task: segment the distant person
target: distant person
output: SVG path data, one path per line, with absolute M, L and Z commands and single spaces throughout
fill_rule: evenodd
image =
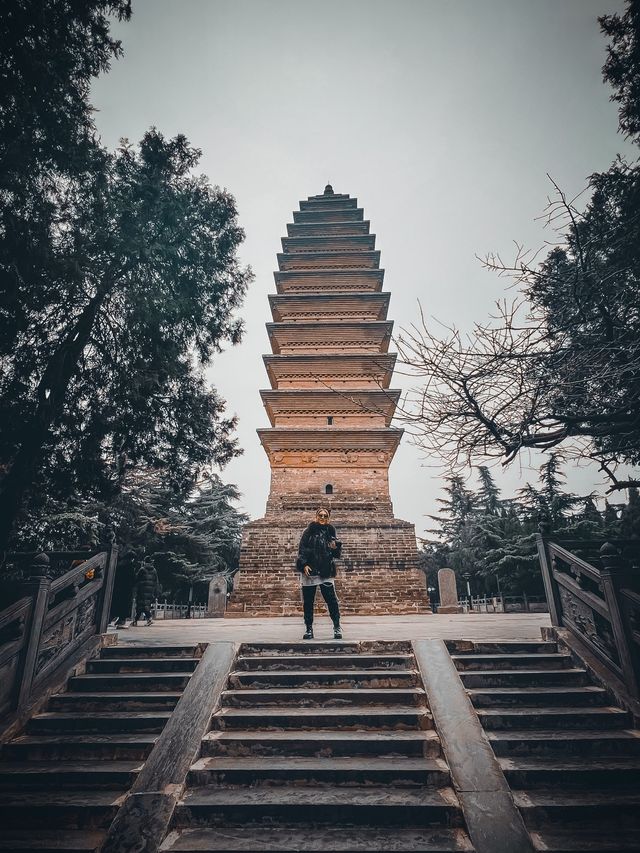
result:
M 339 605 L 335 590 L 334 579 L 336 574 L 335 559 L 340 557 L 342 544 L 337 538 L 335 529 L 329 522 L 330 510 L 324 506 L 317 510 L 315 521 L 311 522 L 302 535 L 299 546 L 296 568 L 300 574 L 305 630 L 303 639 L 310 640 L 314 637 L 313 631 L 314 603 L 318 586 L 327 605 L 334 629 L 334 639 L 342 639 Z
M 146 617 L 146 625 L 151 625 L 153 621 L 151 611 L 153 603 L 157 596 L 159 588 L 159 582 L 157 572 L 154 566 L 149 562 L 145 560 L 140 568 L 136 571 L 135 578 L 136 615 L 133 625 L 137 626 L 141 618 Z

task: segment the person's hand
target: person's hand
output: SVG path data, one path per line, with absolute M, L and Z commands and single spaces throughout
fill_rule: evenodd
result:
M 311 571 L 312 571 L 310 566 L 306 565 L 303 570 L 304 574 L 308 577 L 311 575 Z
M 335 550 L 337 548 L 336 541 L 332 539 L 332 540 L 329 541 L 329 547 L 331 550 Z

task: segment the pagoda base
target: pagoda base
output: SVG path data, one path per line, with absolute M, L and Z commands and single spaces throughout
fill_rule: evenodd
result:
M 337 562 L 336 590 L 342 615 L 398 615 L 431 613 L 424 575 L 417 567 L 417 552 L 414 525 L 392 517 L 354 519 L 353 514 L 348 523 L 340 524 L 338 517 L 335 524 L 342 543 L 344 559 Z M 244 529 L 239 570 L 234 579 L 234 590 L 229 600 L 225 617 L 302 616 L 302 609 L 299 577 L 295 569 L 299 539 L 309 519 L 290 519 L 286 522 L 280 517 L 266 517 L 247 524 Z M 319 592 L 316 598 L 316 613 L 326 613 L 326 606 Z

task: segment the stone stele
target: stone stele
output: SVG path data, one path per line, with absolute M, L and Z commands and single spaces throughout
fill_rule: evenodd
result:
M 423 574 L 418 568 L 414 524 L 395 518 L 389 492 L 388 470 L 403 432 L 390 424 L 401 392 L 389 388 L 397 355 L 389 352 L 393 324 L 387 317 L 390 293 L 382 291 L 384 274 L 370 225 L 354 197 L 335 193 L 329 184 L 323 193 L 301 201 L 284 238 L 275 276 L 276 292 L 268 297 L 273 320 L 266 326 L 272 353 L 263 357 L 271 388 L 260 392 L 271 426 L 257 431 L 271 467 L 271 486 L 264 517 L 245 525 L 239 565 L 226 617 L 299 615 L 301 611 L 299 581 L 295 568 L 299 538 L 320 505 L 327 505 L 344 548 L 336 582 L 343 615 L 431 613 Z
M 454 571 L 448 568 L 443 568 L 438 571 L 438 582 L 440 601 L 438 608 L 438 613 L 445 614 L 462 613 L 462 608 L 458 603 L 458 597 L 456 579 Z

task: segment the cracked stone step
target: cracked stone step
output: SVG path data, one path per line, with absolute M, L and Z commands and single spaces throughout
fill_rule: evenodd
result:
M 159 735 L 155 734 L 118 734 L 50 735 L 23 735 L 2 746 L 2 758 L 15 761 L 64 760 L 110 759 L 115 760 L 145 760 Z
M 140 761 L 60 762 L 4 762 L 0 763 L 0 790 L 30 788 L 50 790 L 57 788 L 86 788 L 91 789 L 99 787 L 114 789 L 130 787 L 141 767 Z
M 630 723 L 630 715 L 625 710 L 611 706 L 604 707 L 552 708 L 529 707 L 505 708 L 478 708 L 477 713 L 481 723 L 487 729 L 521 728 L 598 729 L 624 728 Z
M 255 671 L 308 670 L 312 669 L 329 670 L 347 669 L 362 670 L 370 669 L 377 670 L 405 670 L 413 668 L 414 660 L 411 654 L 380 654 L 376 655 L 358 654 L 348 654 L 343 652 L 339 654 L 323 654 L 319 655 L 299 654 L 285 656 L 273 655 L 239 656 L 236 663 L 237 669 Z
M 183 692 L 193 672 L 172 672 L 167 673 L 105 674 L 86 674 L 70 678 L 68 684 L 68 690 L 72 692 L 119 692 Z
M 132 732 L 137 731 L 160 732 L 170 717 L 171 712 L 96 712 L 86 716 L 71 714 L 48 712 L 33 717 L 28 723 L 27 730 L 28 734 L 40 734 L 60 732 Z
M 529 669 L 525 670 L 463 670 L 459 672 L 462 682 L 466 688 L 500 687 L 515 686 L 584 686 L 589 683 L 586 671 L 581 668 L 567 668 L 555 670 Z
M 120 673 L 140 673 L 193 672 L 201 659 L 197 658 L 174 657 L 162 658 L 158 657 L 152 658 L 137 658 L 131 657 L 117 658 L 108 658 L 91 660 L 87 662 L 87 672 L 95 674 Z
M 117 711 L 150 710 L 172 710 L 179 700 L 182 694 L 176 691 L 129 693 L 105 692 L 92 692 L 85 691 L 64 693 L 53 695 L 49 701 L 48 708 L 53 711 L 79 711 L 88 712 L 104 710 Z
M 0 851 L 12 851 L 33 850 L 39 853 L 99 853 L 107 833 L 99 831 L 73 830 L 63 830 L 58 832 L 23 830 L 4 830 L 0 836 Z
M 121 658 L 129 657 L 142 659 L 178 657 L 181 658 L 200 658 L 204 646 L 199 644 L 186 646 L 174 645 L 148 646 L 135 644 L 124 645 L 120 644 L 101 648 L 100 659 Z
M 0 790 L 0 824 L 3 828 L 3 834 L 6 829 L 24 830 L 25 825 L 35 829 L 85 829 L 106 828 L 114 818 L 125 795 L 123 791 L 91 790 L 65 791 L 32 791 L 6 792 Z
M 607 691 L 600 687 L 589 685 L 582 687 L 536 687 L 502 688 L 477 688 L 468 690 L 468 695 L 476 708 L 513 705 L 538 706 L 554 706 L 571 705 L 589 706 L 605 704 L 608 700 Z
M 546 853 L 599 853 L 639 853 L 640 848 L 638 827 L 622 833 L 618 827 L 607 827 L 599 823 L 589 827 L 581 826 L 581 828 L 567 831 L 549 830 L 532 831 L 530 835 L 536 850 Z
M 498 654 L 511 654 L 515 653 L 530 654 L 535 654 L 539 653 L 546 654 L 558 652 L 557 642 L 553 641 L 531 640 L 519 640 L 499 640 L 493 641 L 473 640 L 444 640 L 445 644 L 450 652 L 457 655 Z
M 389 785 L 394 787 L 411 786 L 445 787 L 451 783 L 448 768 L 443 759 L 409 758 L 395 758 L 391 761 L 387 758 L 357 757 L 308 757 L 270 756 L 265 758 L 255 757 L 217 757 L 200 758 L 191 768 L 188 775 L 188 784 L 197 787 L 209 785 L 294 785 L 304 783 L 310 785 Z
M 321 687 L 326 684 L 335 687 L 356 688 L 362 686 L 373 688 L 397 688 L 418 686 L 417 672 L 413 671 L 389 670 L 310 670 L 290 671 L 282 671 L 264 672 L 236 671 L 230 674 L 229 684 L 234 688 L 251 687 L 283 687 L 294 686 Z
M 640 839 L 640 792 L 597 789 L 592 788 L 588 790 L 579 789 L 560 791 L 556 789 L 525 791 L 513 791 L 514 801 L 521 813 L 526 825 L 529 827 L 546 831 L 557 828 L 570 832 L 592 822 L 611 826 L 612 833 L 634 828 Z
M 485 670 L 494 671 L 518 669 L 522 668 L 540 670 L 570 668 L 573 661 L 569 654 L 556 653 L 530 654 L 524 653 L 502 654 L 452 654 L 451 657 L 457 669 L 478 671 Z
M 640 755 L 640 731 L 631 729 L 593 731 L 537 730 L 496 730 L 487 732 L 489 740 L 497 756 L 526 755 L 556 755 L 560 757 L 567 755 L 591 756 L 624 754 L 631 755 Z
M 393 706 L 373 707 L 329 708 L 272 707 L 266 708 L 222 708 L 212 717 L 212 728 L 245 728 L 250 729 L 263 728 L 333 728 L 344 727 L 372 729 L 415 728 L 433 728 L 432 716 L 424 709 L 412 707 Z
M 541 757 L 522 757 L 499 758 L 498 762 L 512 788 L 523 789 L 562 786 L 562 788 L 606 787 L 612 791 L 623 786 L 637 788 L 640 781 L 640 759 L 613 756 L 599 759 L 577 756 L 573 758 Z
M 250 707 L 255 705 L 268 706 L 280 704 L 321 707 L 326 706 L 365 705 L 385 705 L 390 701 L 394 704 L 411 704 L 420 705 L 425 702 L 425 691 L 420 688 L 353 689 L 347 688 L 335 688 L 315 689 L 311 688 L 265 689 L 228 690 L 223 693 L 221 699 L 223 707 Z
M 419 850 L 425 853 L 473 853 L 473 847 L 464 830 L 453 828 L 419 829 L 388 828 L 381 827 L 376 829 L 343 827 L 325 828 L 314 827 L 313 832 L 302 830 L 294 825 L 274 827 L 253 826 L 187 829 L 170 833 L 160 849 L 164 853 L 205 853 L 236 853 L 240 851 L 273 851 L 279 853 L 292 853 L 303 850 L 307 853 L 388 853 L 414 853 Z
M 271 656 L 275 654 L 286 655 L 296 654 L 301 655 L 323 654 L 328 651 L 332 654 L 344 653 L 350 655 L 359 653 L 360 643 L 329 640 L 325 641 L 315 640 L 314 641 L 294 642 L 288 643 L 280 641 L 267 641 L 256 643 L 242 643 L 239 653 L 244 656 L 258 656 L 262 655 Z
M 242 824 L 253 821 L 280 822 L 309 824 L 311 812 L 314 824 L 340 824 L 421 827 L 437 824 L 448 826 L 462 826 L 462 817 L 457 798 L 451 788 L 444 788 L 437 791 L 425 789 L 404 789 L 397 791 L 370 786 L 341 788 L 301 786 L 247 787 L 247 789 L 206 787 L 189 789 L 175 810 L 174 823 L 175 828 L 222 822 Z
M 206 734 L 202 742 L 202 756 L 220 755 L 239 756 L 357 756 L 363 755 L 392 758 L 399 757 L 439 757 L 441 753 L 440 741 L 435 731 L 427 729 L 411 731 L 395 730 L 381 732 L 369 731 L 271 731 L 267 732 L 245 731 L 211 731 Z

